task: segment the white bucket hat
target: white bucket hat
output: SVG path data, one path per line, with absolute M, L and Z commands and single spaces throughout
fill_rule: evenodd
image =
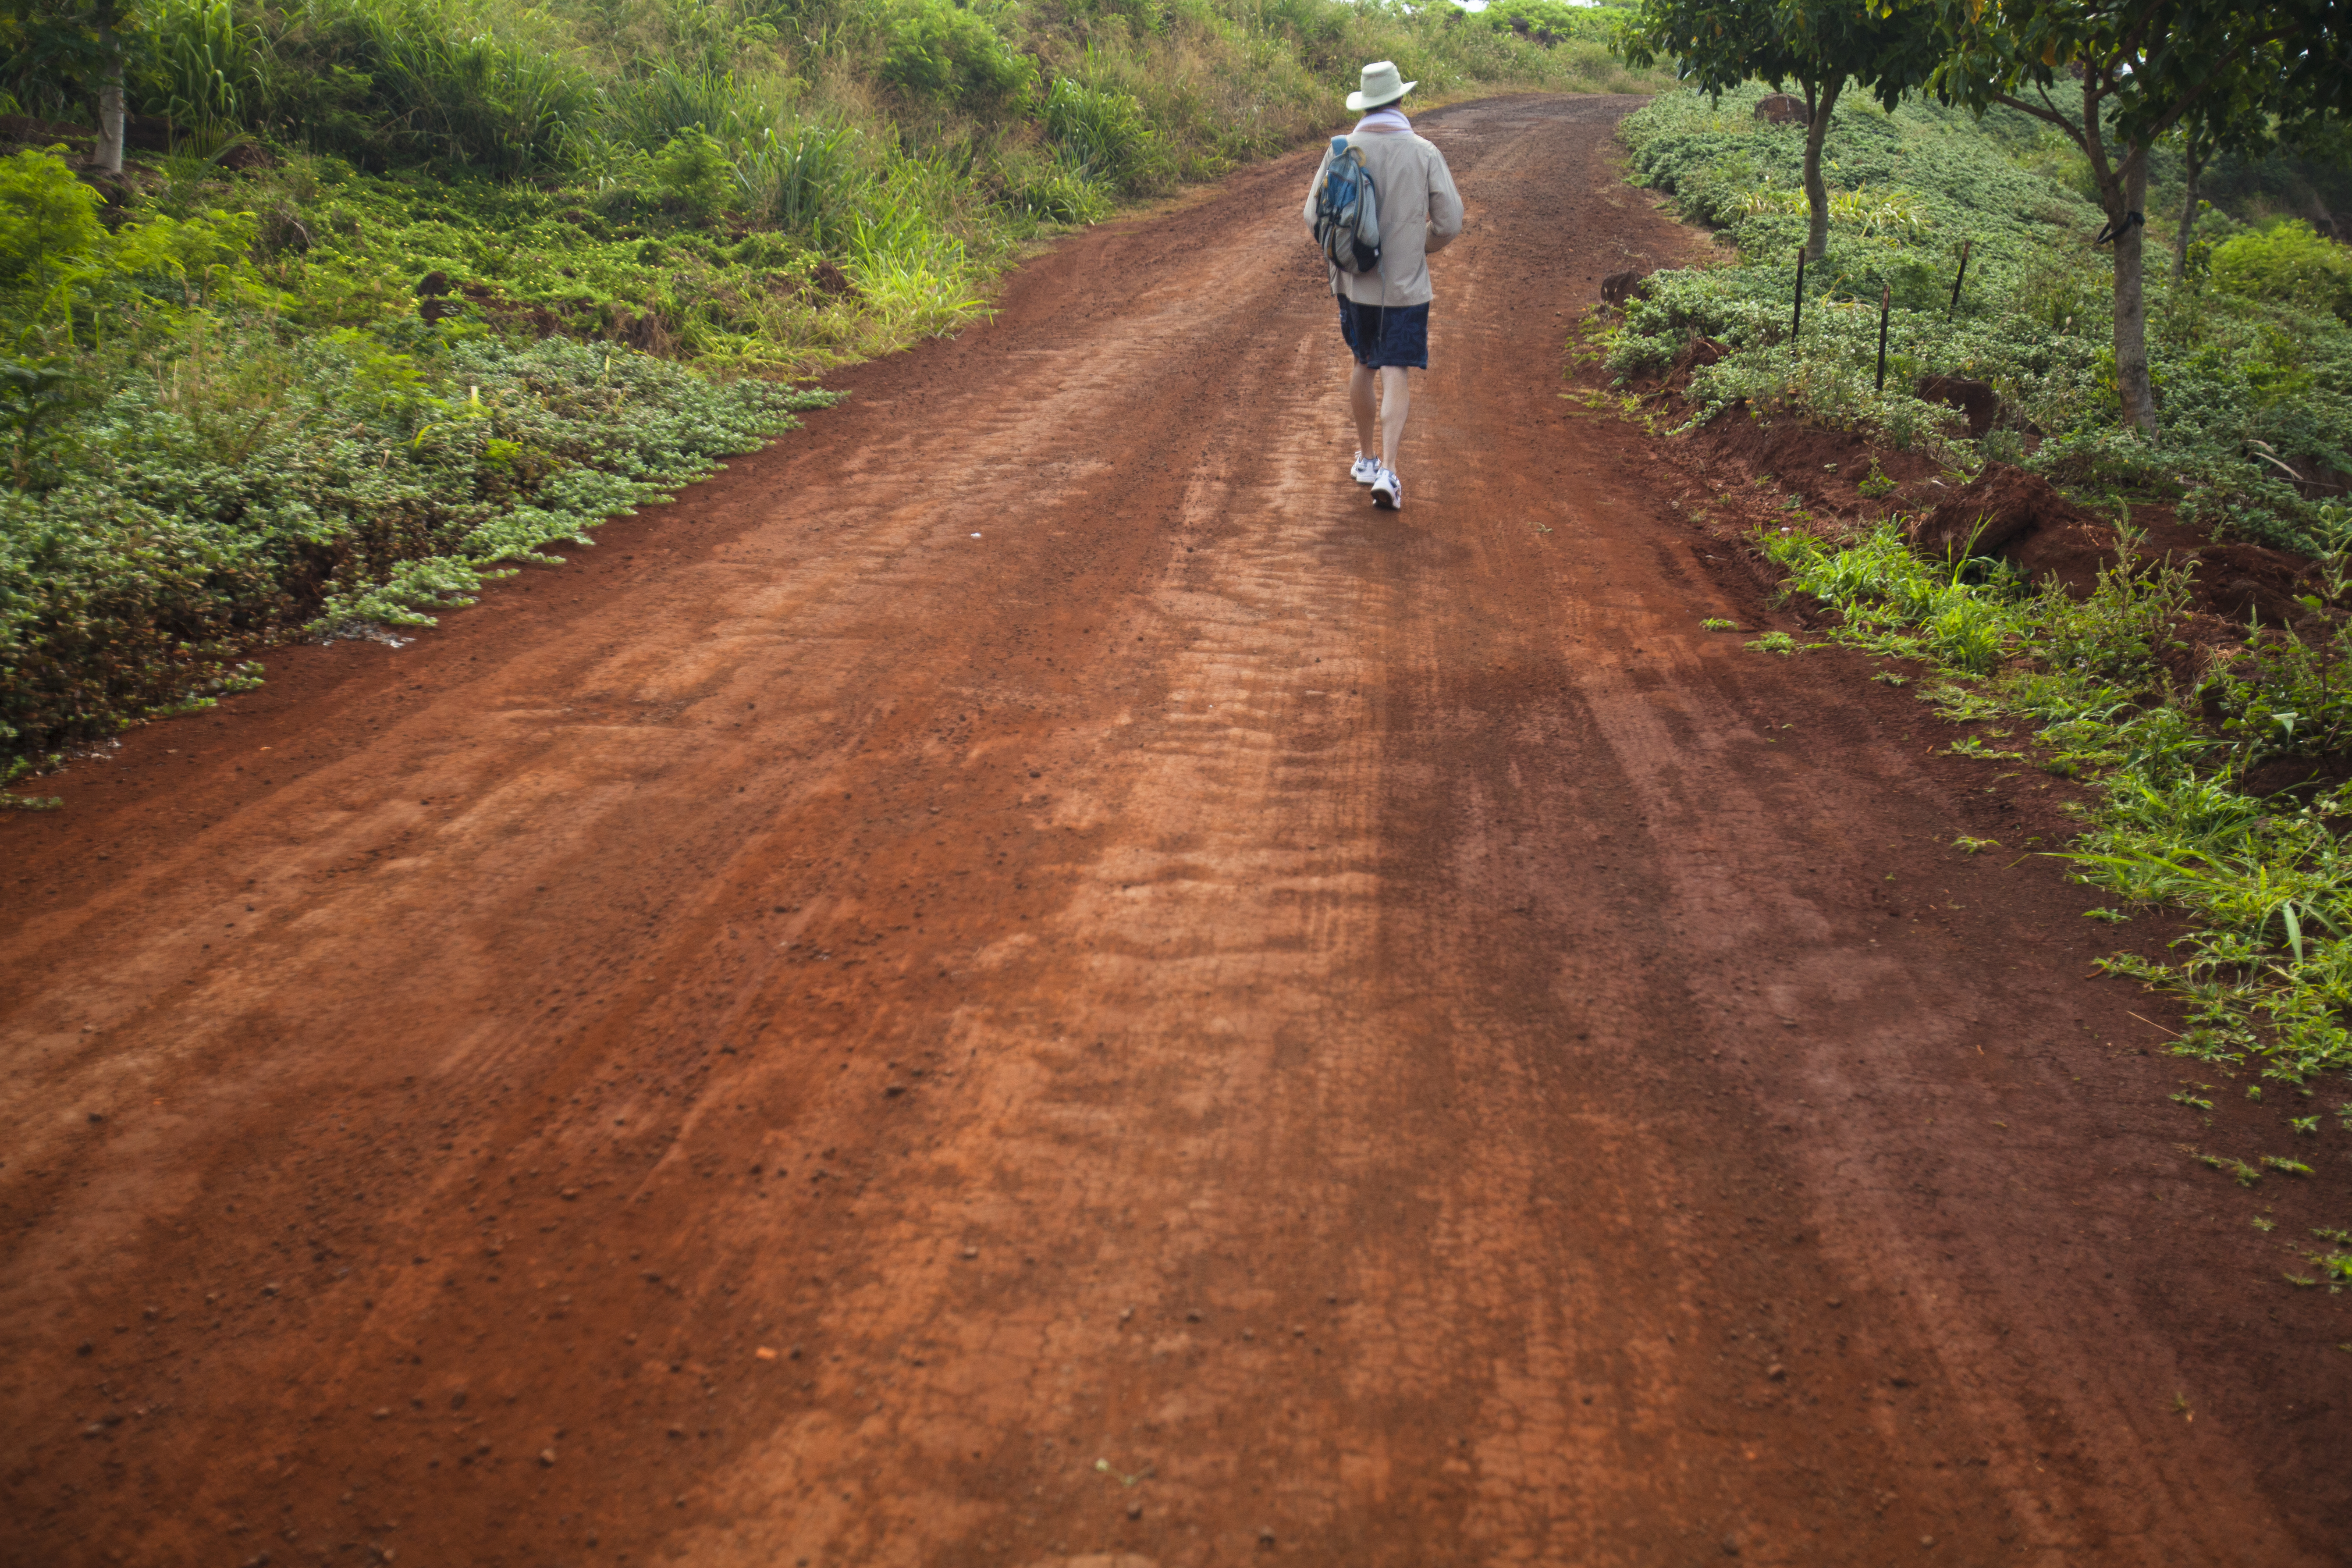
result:
M 1360 90 L 1350 94 L 1346 100 L 1346 108 L 1351 111 L 1360 112 L 1391 104 L 1398 100 L 1417 85 L 1417 81 L 1402 81 L 1397 66 L 1391 61 L 1383 60 L 1367 65 L 1362 68 Z

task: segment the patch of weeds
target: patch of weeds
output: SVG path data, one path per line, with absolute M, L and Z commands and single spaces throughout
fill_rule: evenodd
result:
M 1855 484 L 1857 492 L 1864 498 L 1874 500 L 1884 499 L 1896 489 L 1896 481 L 1884 473 L 1876 458 L 1873 458 L 1869 473 Z
M 1953 840 L 1954 846 L 1966 854 L 1975 855 L 1989 847 L 1999 847 L 2000 843 L 1995 839 L 1962 836 Z
M 1748 642 L 1743 646 L 1752 650 L 1774 653 L 1785 657 L 1790 657 L 1800 651 L 1792 637 L 1789 633 L 1776 631 L 1768 633 Z
M 64 804 L 61 797 L 20 795 L 11 792 L 8 787 L 23 777 L 36 771 L 37 759 L 29 757 L 20 757 L 0 764 L 0 811 L 45 811 L 57 809 Z M 37 761 L 39 767 L 56 767 L 63 759 L 61 754 L 53 753 Z
M 1701 621 L 1702 629 L 1713 632 L 1731 631 L 1736 632 L 1740 629 L 1737 624 L 1731 620 L 1717 617 L 1709 617 Z
M 1947 682 L 1935 687 L 1924 694 L 1924 699 L 1931 703 L 1937 717 L 1952 722 L 1970 722 L 1999 717 L 2010 711 L 2006 706 L 1990 693 Z
M 2311 1234 L 2333 1245 L 2330 1250 L 2305 1254 L 2306 1261 L 2319 1271 L 2319 1279 L 2308 1282 L 2315 1285 L 2325 1284 L 2331 1293 L 2339 1293 L 2352 1285 L 2352 1232 L 2317 1227 Z M 2337 1348 L 2352 1351 L 2352 1344 Z
M 2109 908 L 2101 907 L 2083 911 L 2083 918 L 2094 919 L 2115 924 L 2128 923 L 2131 917 L 2124 912 Z
M 2131 909 L 2166 905 L 2186 911 L 2193 927 L 2163 958 L 2117 952 L 2101 965 L 2186 1001 L 2190 1026 L 2173 1047 L 2179 1054 L 2227 1065 L 2256 1061 L 2264 1079 L 2294 1085 L 2352 1067 L 2352 784 L 2256 797 L 2241 785 L 2248 770 L 2282 758 L 2315 761 L 2352 752 L 2352 630 L 2301 638 L 2278 631 L 2256 639 L 2261 656 L 2222 659 L 2201 678 L 2178 677 L 2162 657 L 2179 642 L 2191 606 L 2184 571 L 2127 552 L 2079 600 L 2053 584 L 2029 585 L 1989 562 L 1928 562 L 1909 549 L 1899 520 L 1888 520 L 1860 536 L 1833 542 L 1801 531 L 1759 532 L 1758 546 L 1788 574 L 1787 591 L 1812 595 L 1838 613 L 1831 641 L 1935 669 L 1922 694 L 1940 718 L 1958 723 L 2026 720 L 2046 772 L 2089 782 L 2095 794 L 2076 809 L 2086 831 L 2062 855 L 2077 880 L 2121 896 L 2086 917 L 2119 922 Z M 2006 731 L 1990 727 L 1951 743 L 1949 754 L 2022 762 L 2023 752 L 1996 748 Z

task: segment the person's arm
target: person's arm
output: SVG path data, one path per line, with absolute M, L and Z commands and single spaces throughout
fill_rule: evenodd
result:
M 1440 251 L 1462 232 L 1465 219 L 1464 205 L 1442 154 L 1433 150 L 1429 203 L 1428 233 L 1424 247 L 1427 254 Z

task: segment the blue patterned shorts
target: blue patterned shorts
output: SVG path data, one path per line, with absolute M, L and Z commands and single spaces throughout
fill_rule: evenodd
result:
M 1428 367 L 1428 304 L 1386 306 L 1362 305 L 1342 297 L 1338 300 L 1343 337 L 1358 363 L 1368 367 Z

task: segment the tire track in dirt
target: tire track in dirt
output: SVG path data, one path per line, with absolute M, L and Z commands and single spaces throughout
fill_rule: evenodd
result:
M 2346 1494 L 2328 1460 L 2352 1393 L 2303 1348 L 2348 1337 L 2339 1308 L 2299 1297 L 2244 1322 L 2242 1253 L 2164 1148 L 2160 1071 L 2095 1043 L 2143 1037 L 2121 987 L 2082 980 L 2081 900 L 2044 870 L 1955 859 L 1969 818 L 1908 701 L 1696 631 L 1733 601 L 1647 486 L 1635 437 L 1564 419 L 1557 344 L 1602 272 L 1692 243 L 1611 179 L 1607 135 L 1623 100 L 1507 100 L 1427 116 L 1472 205 L 1473 230 L 1438 262 L 1437 365 L 1419 395 L 1401 519 L 1335 479 L 1348 446 L 1332 312 L 1292 216 L 1312 159 L 1248 172 L 1163 214 L 1078 236 L 1024 269 L 995 327 L 853 374 L 854 404 L 405 649 L 289 650 L 271 687 L 68 777 L 68 814 L 5 825 L 22 918 L 0 947 L 9 1263 L 0 1290 L 14 1562 L 305 1562 L 394 1548 L 402 1563 L 1213 1563 L 1270 1556 L 1351 1563 L 1790 1562 L 2323 1563 Z M 2289 1394 L 2321 1406 L 2284 1449 L 2263 1424 Z M 2196 1426 L 2166 1415 L 2173 1386 L 2199 1389 Z

